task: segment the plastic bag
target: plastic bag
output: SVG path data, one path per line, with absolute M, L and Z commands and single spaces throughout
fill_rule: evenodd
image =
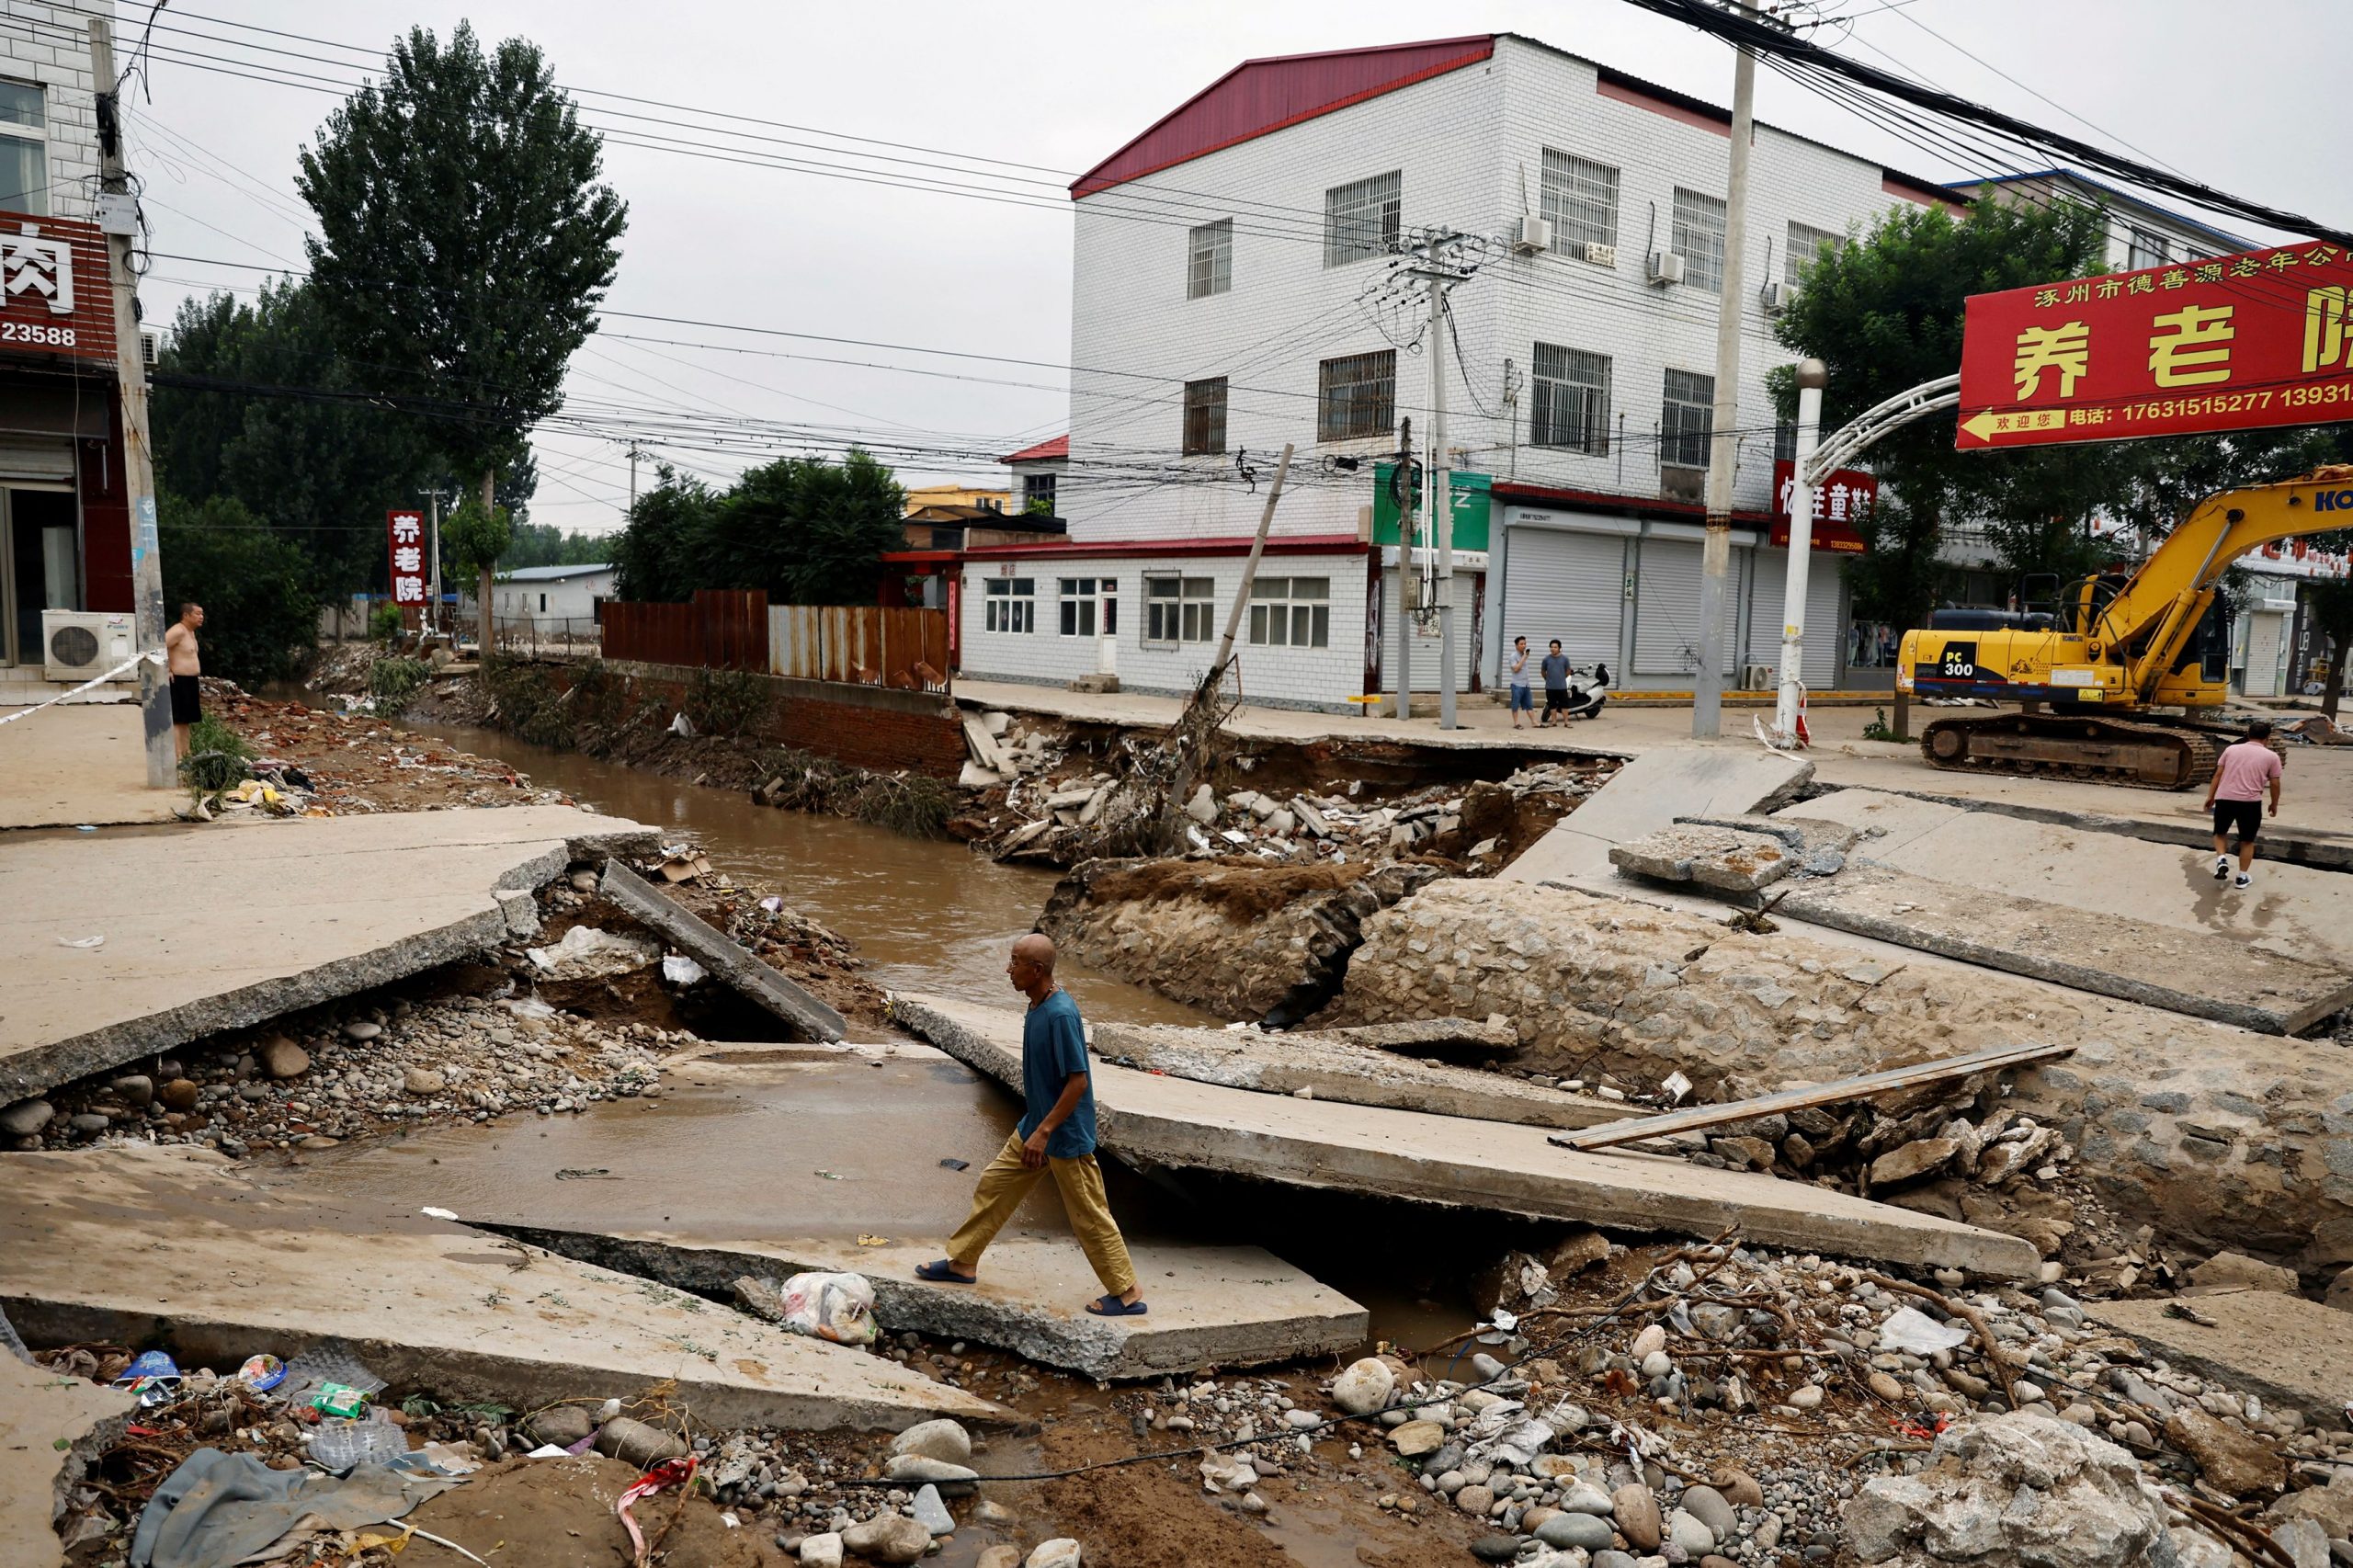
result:
M 1942 1324 L 1915 1309 L 1905 1305 L 1893 1312 L 1879 1329 L 1881 1347 L 1924 1356 L 1958 1347 L 1968 1340 L 1971 1331 L 1964 1324 Z
M 867 1346 L 875 1342 L 880 1328 L 873 1315 L 874 1295 L 871 1284 L 859 1274 L 806 1272 L 787 1278 L 780 1290 L 783 1324 L 789 1330 L 847 1345 Z
M 332 1473 L 343 1474 L 360 1464 L 389 1464 L 409 1453 L 405 1431 L 376 1411 L 357 1419 L 329 1418 L 322 1422 L 311 1439 L 311 1460 Z

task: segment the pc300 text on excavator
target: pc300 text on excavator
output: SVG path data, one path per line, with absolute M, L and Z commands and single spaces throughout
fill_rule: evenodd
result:
M 2192 789 L 2210 778 L 2223 738 L 2237 732 L 2200 721 L 2222 706 L 2228 690 L 2228 622 L 2217 602 L 2217 585 L 2234 561 L 2264 545 L 2353 524 L 2353 466 L 2341 464 L 2282 482 L 2221 493 L 2205 500 L 2136 568 L 2102 573 L 2068 586 L 2053 612 L 1961 610 L 1937 611 L 1928 629 L 1907 631 L 1900 647 L 1897 679 L 1900 688 L 1922 697 L 1988 698 L 2024 705 L 2020 710 L 1939 717 L 1921 732 L 1923 755 L 1935 768 L 2083 779 L 2158 790 Z

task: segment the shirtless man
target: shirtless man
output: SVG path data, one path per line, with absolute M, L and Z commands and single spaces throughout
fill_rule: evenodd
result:
M 200 717 L 199 679 L 201 669 L 197 631 L 205 623 L 202 606 L 190 602 L 182 604 L 180 618 L 165 633 L 165 643 L 170 683 L 170 698 L 176 755 L 184 760 L 188 754 L 190 728 Z

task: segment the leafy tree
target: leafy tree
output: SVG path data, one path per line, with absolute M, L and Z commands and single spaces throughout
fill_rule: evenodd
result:
M 698 586 L 720 586 L 718 582 L 699 580 L 697 560 L 708 534 L 715 527 L 720 497 L 702 480 L 658 464 L 654 487 L 637 497 L 624 530 L 610 540 L 610 559 L 617 568 L 616 594 L 622 599 L 647 602 L 685 602 Z
M 612 189 L 599 182 L 601 138 L 584 126 L 535 45 L 510 38 L 486 57 L 469 24 L 460 23 L 445 46 L 423 27 L 394 41 L 381 81 L 363 86 L 330 116 L 314 146 L 301 152 L 298 187 L 318 219 L 321 236 L 305 240 L 313 284 L 351 360 L 367 364 L 388 390 L 440 406 L 426 436 L 451 466 L 477 482 L 484 514 L 495 504 L 494 473 L 522 454 L 532 425 L 558 408 L 568 359 L 596 327 L 595 312 L 614 278 L 627 209 Z M 492 562 L 480 563 L 481 632 L 489 645 Z
M 852 449 L 839 464 L 817 458 L 786 458 L 746 472 L 723 494 L 663 466 L 655 489 L 642 497 L 613 552 L 622 598 L 679 601 L 699 588 L 764 589 L 777 603 L 840 604 L 875 602 L 884 552 L 904 547 L 904 493 L 887 466 L 864 450 Z
M 469 496 L 440 523 L 444 559 L 460 572 L 479 574 L 482 637 L 479 646 L 486 655 L 491 646 L 493 574 L 498 561 L 507 549 L 511 536 L 509 513 L 504 506 L 486 506 L 480 497 Z
M 2316 631 L 2331 640 L 2332 646 L 2324 685 L 2322 710 L 2334 722 L 2337 717 L 2346 678 L 2348 651 L 2353 651 L 2353 578 L 2322 578 L 2311 581 L 2305 585 L 2306 611 Z
M 310 587 L 311 561 L 284 537 L 267 527 L 235 498 L 217 495 L 198 505 L 165 492 L 159 506 L 159 540 L 166 605 L 193 601 L 205 607 L 207 618 L 200 640 L 206 669 L 250 687 L 290 676 L 300 653 L 316 643 L 319 601 Z
M 601 564 L 609 562 L 615 540 L 611 536 L 563 531 L 552 525 L 517 521 L 512 528 L 512 537 L 501 562 L 509 571 L 537 566 Z

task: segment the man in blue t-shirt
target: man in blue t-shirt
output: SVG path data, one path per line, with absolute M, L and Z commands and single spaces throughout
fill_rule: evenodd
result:
M 1005 1146 L 982 1175 L 968 1218 L 948 1243 L 948 1256 L 917 1267 L 917 1278 L 933 1282 L 972 1284 L 981 1255 L 1043 1176 L 1051 1173 L 1074 1231 L 1107 1294 L 1087 1305 L 1087 1312 L 1101 1316 L 1142 1315 L 1147 1310 L 1124 1242 L 1110 1212 L 1096 1153 L 1096 1115 L 1083 1023 L 1074 999 L 1053 981 L 1055 952 L 1051 939 L 1035 933 L 1016 940 L 1006 971 L 1013 986 L 1029 999 L 1023 1037 L 1024 1113 Z

